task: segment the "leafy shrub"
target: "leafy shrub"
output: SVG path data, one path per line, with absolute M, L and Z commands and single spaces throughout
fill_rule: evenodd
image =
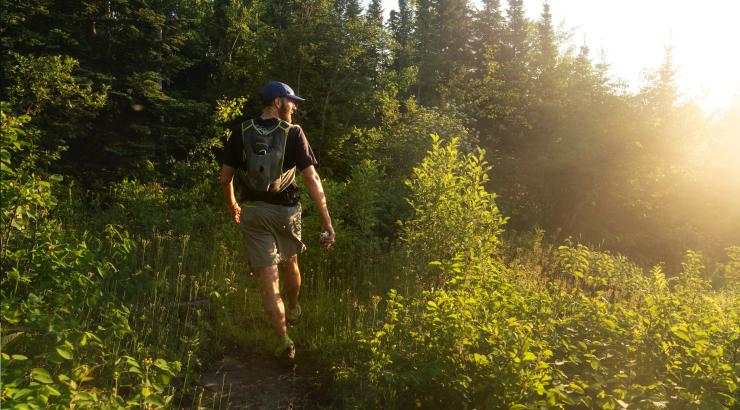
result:
M 520 261 L 507 266 L 495 253 L 496 239 L 486 238 L 463 210 L 477 209 L 468 202 L 471 195 L 461 195 L 459 185 L 482 186 L 482 179 L 454 170 L 465 169 L 453 146 L 443 147 L 436 143 L 423 165 L 415 169 L 412 189 L 411 200 L 416 215 L 404 224 L 404 243 L 410 256 L 421 255 L 420 261 L 432 261 L 430 266 L 412 265 L 419 277 L 435 276 L 444 282 L 430 288 L 409 279 L 406 294 L 391 289 L 386 300 L 384 319 L 359 334 L 358 359 L 338 372 L 338 382 L 349 392 L 346 404 L 354 407 L 407 408 L 411 407 L 496 408 L 682 408 L 697 406 L 717 408 L 737 406 L 737 344 L 740 339 L 739 305 L 735 294 L 713 294 L 704 278 L 704 262 L 698 254 L 689 252 L 679 277 L 667 279 L 658 265 L 647 275 L 625 258 L 571 244 L 533 259 L 534 267 Z M 492 219 L 478 218 L 499 228 L 501 217 L 491 210 Z M 457 238 L 445 247 L 435 247 L 450 236 Z M 486 209 L 493 202 L 475 201 Z
M 562 285 L 566 285 L 578 287 L 586 292 L 591 296 L 598 296 L 606 298 L 612 301 L 619 300 L 626 300 L 641 295 L 646 287 L 646 279 L 641 269 L 622 255 L 614 256 L 606 252 L 600 252 L 594 251 L 581 244 L 571 245 L 570 243 L 557 248 L 557 264 L 553 273 L 555 279 L 562 281 Z
M 502 265 L 481 259 L 472 262 L 465 258 L 447 265 L 447 282 L 443 288 L 407 298 L 393 291 L 388 295 L 386 315 L 380 327 L 363 334 L 361 341 L 365 359 L 360 360 L 349 377 L 349 383 L 355 383 L 357 405 L 405 408 L 409 406 L 471 408 L 521 408 L 544 407 L 622 408 L 632 405 L 642 408 L 681 408 L 700 404 L 711 408 L 737 405 L 734 375 L 737 370 L 734 350 L 739 336 L 737 304 L 720 308 L 714 296 L 704 295 L 698 303 L 685 303 L 686 293 L 670 290 L 658 274 L 651 288 L 656 290 L 636 305 L 620 302 L 610 303 L 599 297 L 590 297 L 579 289 L 570 290 L 558 287 L 529 291 L 515 280 L 518 275 Z
M 388 117 L 381 126 L 367 129 L 355 128 L 349 133 L 341 138 L 330 152 L 330 156 L 340 163 L 332 169 L 343 171 L 348 171 L 352 164 L 356 164 L 365 159 L 376 160 L 386 172 L 389 179 L 401 181 L 409 175 L 412 168 L 422 160 L 432 145 L 428 135 L 439 135 L 443 142 L 448 143 L 454 138 L 458 138 L 460 148 L 465 152 L 474 151 L 477 141 L 476 134 L 464 126 L 465 121 L 459 114 L 419 105 L 412 98 L 405 102 L 404 110 L 401 115 Z
M 437 260 L 449 260 L 454 256 L 463 254 L 472 257 L 480 255 L 492 255 L 497 249 L 505 219 L 500 213 L 494 201 L 495 195 L 486 191 L 485 187 L 490 169 L 484 158 L 482 149 L 476 153 L 462 154 L 459 149 L 459 141 L 453 138 L 449 144 L 443 146 L 438 136 L 432 136 L 433 145 L 427 156 L 413 172 L 412 177 L 405 183 L 410 191 L 408 202 L 413 210 L 413 216 L 403 223 L 401 236 L 411 265 L 418 272 L 424 272 L 427 264 Z
M 54 192 L 59 190 L 61 178 L 37 172 L 34 140 L 25 137 L 36 131 L 27 127 L 28 117 L 10 117 L 3 111 L 0 151 L 2 208 L 2 249 L 0 291 L 0 319 L 2 323 L 2 356 L 3 382 L 1 394 L 3 406 L 10 408 L 64 408 L 72 406 L 94 408 L 105 406 L 163 406 L 173 402 L 174 394 L 173 379 L 189 372 L 190 357 L 185 351 L 195 349 L 199 329 L 186 319 L 177 333 L 168 335 L 167 328 L 153 323 L 158 318 L 171 319 L 172 312 L 160 309 L 167 306 L 158 295 L 157 274 L 138 254 L 140 245 L 123 229 L 109 224 L 98 234 L 74 230 L 57 217 L 59 202 Z M 164 286 L 172 290 L 172 299 L 180 299 L 181 292 L 174 293 L 175 286 Z M 187 365 L 183 372 L 181 358 L 188 358 Z

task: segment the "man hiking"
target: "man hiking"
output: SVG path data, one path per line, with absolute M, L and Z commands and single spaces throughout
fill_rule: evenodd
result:
M 233 131 L 223 150 L 220 181 L 234 222 L 243 228 L 250 266 L 260 279 L 262 301 L 268 317 L 278 338 L 275 354 L 281 362 L 288 364 L 295 361 L 295 347 L 287 332 L 286 317 L 289 322 L 295 322 L 301 315 L 301 308 L 298 301 L 301 281 L 297 255 L 306 248 L 301 239 L 301 207 L 295 178 L 296 168 L 301 173 L 305 185 L 320 215 L 322 226 L 321 242 L 327 247 L 334 242 L 335 236 L 320 178 L 314 167 L 317 161 L 301 127 L 292 123 L 292 115 L 297 111 L 296 102 L 305 100 L 295 94 L 289 86 L 273 80 L 260 90 L 263 107 L 261 116 L 244 122 Z M 284 276 L 287 301 L 287 310 L 279 292 L 279 269 Z M 240 204 L 236 199 L 233 178 L 241 189 Z

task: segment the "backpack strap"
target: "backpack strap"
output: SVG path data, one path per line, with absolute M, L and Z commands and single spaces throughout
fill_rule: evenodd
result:
M 278 128 L 279 127 L 284 131 L 286 132 L 286 137 L 287 139 L 287 134 L 292 127 L 294 127 L 295 126 L 283 120 L 280 120 L 278 124 Z
M 253 128 L 254 126 L 254 119 L 249 119 L 251 120 L 242 122 L 241 126 L 242 132 L 244 132 L 250 128 Z
M 287 146 L 287 141 L 289 133 L 291 129 L 298 126 L 283 120 L 279 120 L 277 125 L 271 130 L 264 132 L 257 127 L 255 125 L 254 119 L 249 119 L 251 120 L 242 122 L 241 127 L 241 140 L 243 148 L 242 154 L 243 156 L 243 163 L 247 162 L 248 149 L 247 132 L 252 127 L 259 135 L 267 135 L 273 133 L 279 127 L 285 134 L 285 140 L 282 147 L 283 151 L 283 157 L 285 154 L 285 150 Z M 282 162 L 281 167 L 282 169 Z
M 241 133 L 241 140 L 243 149 L 242 150 L 242 161 L 245 165 L 247 161 L 247 157 L 248 145 L 246 135 L 249 128 L 255 128 L 255 130 L 259 131 L 254 124 L 254 119 L 249 119 L 251 120 L 242 122 L 241 127 L 242 132 Z

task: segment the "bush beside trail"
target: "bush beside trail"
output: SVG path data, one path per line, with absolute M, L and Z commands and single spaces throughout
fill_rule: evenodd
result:
M 589 297 L 581 288 L 548 284 L 540 288 L 528 288 L 524 284 L 530 272 L 509 268 L 497 262 L 459 258 L 444 270 L 448 279 L 442 288 L 403 295 L 396 291 L 389 292 L 384 320 L 373 329 L 362 333 L 361 361 L 343 370 L 340 379 L 359 393 L 353 397 L 358 407 L 399 407 L 529 408 L 536 407 L 622 408 L 632 404 L 642 408 L 673 408 L 691 406 L 722 408 L 736 406 L 737 349 L 740 332 L 737 323 L 740 310 L 735 292 L 708 293 L 687 286 L 697 272 L 688 269 L 670 289 L 662 273 L 656 269 L 654 278 L 634 277 L 644 286 L 642 294 L 629 299 L 610 302 L 603 291 Z
M 411 203 L 417 214 L 403 225 L 408 248 L 405 292 L 391 290 L 386 298 L 384 318 L 360 333 L 359 360 L 337 369 L 338 388 L 348 394 L 347 404 L 361 408 L 451 407 L 456 408 L 625 408 L 632 405 L 642 408 L 728 408 L 737 405 L 738 345 L 740 338 L 736 249 L 729 249 L 730 262 L 715 266 L 717 273 L 733 270 L 734 286 L 712 291 L 701 256 L 690 251 L 678 276 L 668 279 L 658 265 L 647 274 L 621 256 L 595 251 L 581 245 L 564 246 L 542 256 L 543 244 L 537 240 L 526 258 L 504 261 L 485 232 L 468 229 L 454 215 L 474 215 L 478 227 L 500 220 L 492 196 L 451 182 L 461 178 L 482 188 L 486 167 L 473 156 L 459 154 L 454 142 L 445 147 L 437 142 L 409 182 Z M 487 244 L 474 253 L 472 246 L 437 261 L 445 253 L 433 246 L 424 246 L 442 232 L 443 239 L 452 234 L 426 225 L 433 223 L 466 237 L 466 244 Z M 438 218 L 428 218 L 428 211 L 439 213 Z M 540 259 L 531 257 L 539 249 Z

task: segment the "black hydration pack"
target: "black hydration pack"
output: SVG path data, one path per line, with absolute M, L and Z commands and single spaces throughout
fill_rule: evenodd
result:
M 254 120 L 243 122 L 241 127 L 242 131 L 243 156 L 244 170 L 239 173 L 243 183 L 250 191 L 258 193 L 276 193 L 284 189 L 283 176 L 283 168 L 287 139 L 291 124 L 285 121 L 280 120 L 275 128 L 269 129 L 255 125 Z

